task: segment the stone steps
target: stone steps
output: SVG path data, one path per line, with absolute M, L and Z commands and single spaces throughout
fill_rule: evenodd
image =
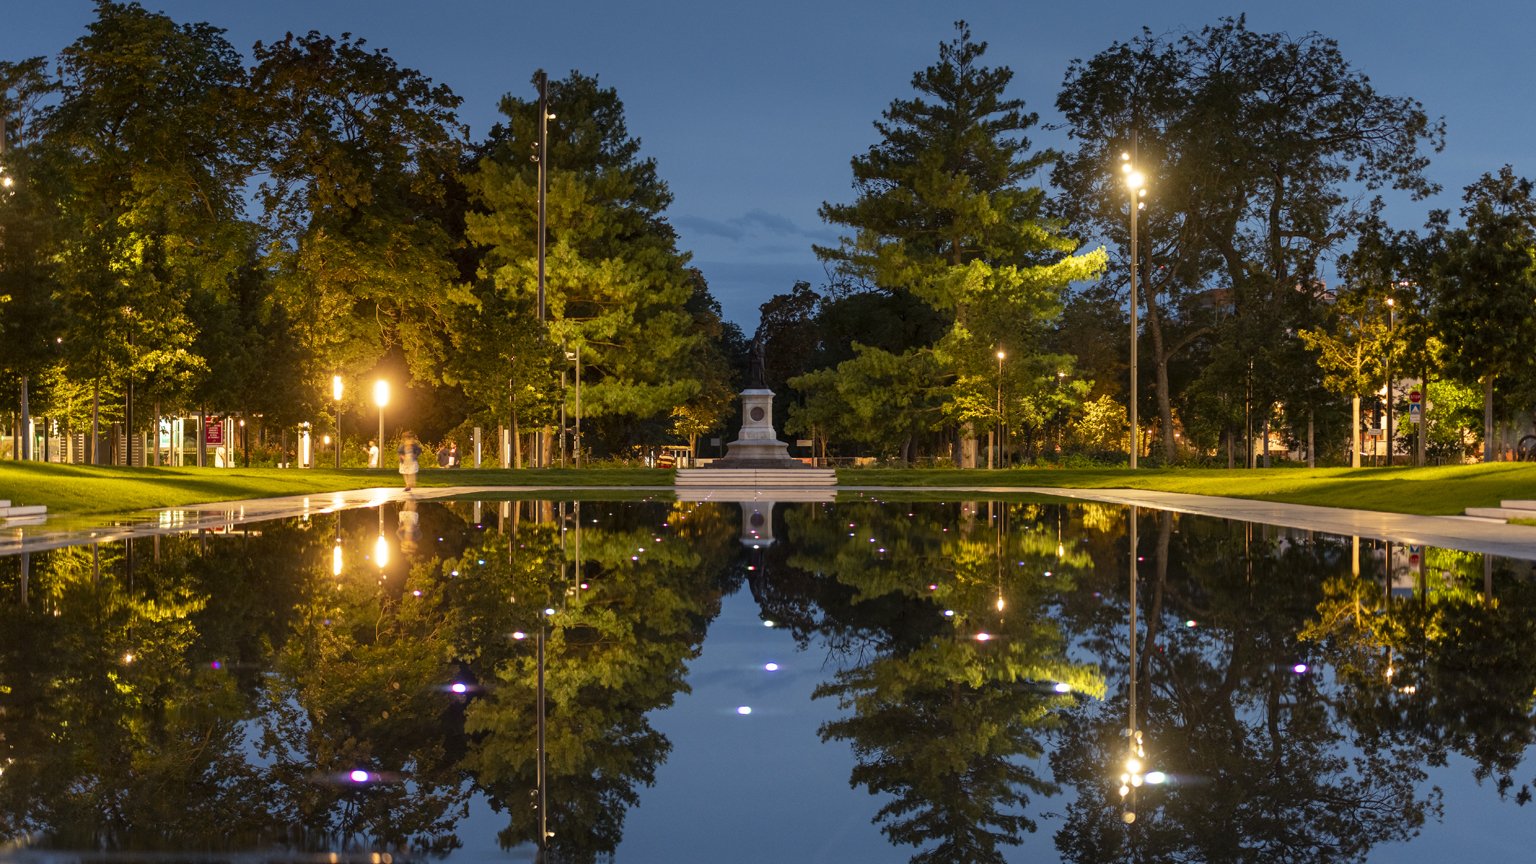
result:
M 768 488 L 816 488 L 836 486 L 836 475 L 833 469 L 722 469 L 703 468 L 699 469 L 680 469 L 675 472 L 674 485 L 678 487 L 747 489 Z
M 42 505 L 14 505 L 8 500 L 0 500 L 0 520 L 15 520 L 23 518 L 30 519 L 46 515 L 46 507 Z
M 1464 512 L 1465 516 L 1506 521 L 1514 519 L 1536 520 L 1536 500 L 1502 500 L 1499 507 L 1467 507 Z

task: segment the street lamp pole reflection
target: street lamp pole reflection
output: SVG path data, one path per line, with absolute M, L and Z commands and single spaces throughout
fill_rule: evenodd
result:
M 1129 642 L 1129 690 L 1126 758 L 1120 778 L 1119 794 L 1122 800 L 1122 819 L 1128 825 L 1136 822 L 1136 790 L 1143 785 L 1145 774 L 1145 753 L 1142 742 L 1142 733 L 1137 727 L 1137 624 L 1138 542 L 1137 525 L 1139 509 L 1134 505 L 1129 508 Z

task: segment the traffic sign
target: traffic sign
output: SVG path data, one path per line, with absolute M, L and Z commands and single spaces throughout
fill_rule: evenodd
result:
M 1420 403 L 1422 399 L 1422 394 L 1417 390 L 1409 392 L 1409 399 L 1411 403 Z

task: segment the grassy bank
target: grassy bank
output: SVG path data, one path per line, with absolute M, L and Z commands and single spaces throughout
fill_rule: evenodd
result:
M 68 465 L 8 461 L 0 462 L 0 497 L 16 504 L 46 505 L 51 515 L 99 515 L 208 502 L 316 493 L 382 486 L 401 486 L 401 476 L 389 469 L 288 469 L 138 468 Z M 515 472 L 483 469 L 425 470 L 419 475 L 420 486 L 606 486 L 671 485 L 671 471 L 634 468 L 598 468 L 594 469 L 529 469 Z
M 1494 506 L 1505 498 L 1536 498 L 1536 464 L 1504 464 L 1388 469 L 1142 469 L 1134 472 L 1124 468 L 971 470 L 913 469 L 855 469 L 839 471 L 839 486 L 872 486 L 985 488 L 990 487 L 1133 488 L 1419 514 L 1459 514 L 1467 506 Z M 0 462 L 0 497 L 21 504 L 43 504 L 56 515 L 100 515 L 198 503 L 400 485 L 400 477 L 392 470 L 132 468 L 5 461 Z M 634 468 L 554 469 L 488 470 L 424 470 L 419 477 L 422 486 L 670 486 L 670 471 Z
M 1130 488 L 1425 515 L 1458 515 L 1468 506 L 1497 506 L 1502 499 L 1536 499 L 1536 463 L 1497 463 L 1488 465 L 1442 466 L 1419 468 L 1282 468 L 1249 470 L 1237 469 L 1038 469 L 980 470 L 852 469 L 838 472 L 839 486 L 970 487 L 1034 486 L 1064 488 Z

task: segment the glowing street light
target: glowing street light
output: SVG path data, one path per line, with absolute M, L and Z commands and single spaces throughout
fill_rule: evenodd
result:
M 996 416 L 994 420 L 994 425 L 996 441 L 996 447 L 989 449 L 988 459 L 990 468 L 994 467 L 993 458 L 995 449 L 997 454 L 997 463 L 1001 462 L 1002 435 L 1001 437 L 1002 425 L 1001 392 L 1003 365 L 1006 354 L 1000 347 L 995 353 L 998 363 L 996 385 Z
M 341 443 L 342 439 L 341 428 L 341 402 L 343 395 L 343 381 L 341 375 L 333 375 L 332 384 L 332 395 L 335 403 L 336 417 L 336 440 L 335 461 L 337 470 L 341 468 Z
M 1143 205 L 1141 199 L 1146 196 L 1145 177 L 1133 164 L 1129 153 L 1121 153 L 1121 169 L 1127 189 L 1131 196 L 1130 219 L 1130 331 L 1129 387 L 1128 416 L 1130 428 L 1129 467 L 1133 469 L 1138 468 L 1139 432 L 1137 411 L 1138 391 L 1138 307 L 1139 303 L 1138 286 L 1139 264 L 1138 227 L 1138 212 Z

